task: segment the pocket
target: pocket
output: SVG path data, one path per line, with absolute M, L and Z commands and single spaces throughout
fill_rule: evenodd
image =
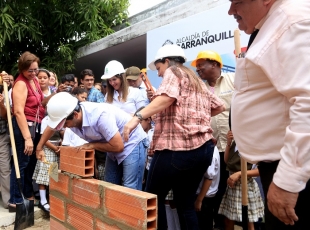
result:
M 234 83 L 235 89 L 240 92 L 243 92 L 247 90 L 249 86 L 249 80 L 246 73 L 246 59 L 244 58 L 237 58 L 236 63 L 236 71 Z

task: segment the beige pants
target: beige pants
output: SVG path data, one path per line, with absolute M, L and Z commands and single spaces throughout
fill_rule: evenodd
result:
M 4 133 L 6 134 L 0 134 L 0 181 L 2 198 L 4 205 L 4 207 L 6 207 L 10 197 L 10 175 L 11 171 L 10 162 L 11 157 L 10 154 L 10 142 L 8 134 Z

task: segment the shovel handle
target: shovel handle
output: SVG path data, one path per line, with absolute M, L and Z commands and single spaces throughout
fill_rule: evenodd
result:
M 8 91 L 8 86 L 6 82 L 4 80 L 3 82 L 4 90 L 6 106 L 7 113 L 7 117 L 9 128 L 10 137 L 12 150 L 13 154 L 14 163 L 16 174 L 16 178 L 19 179 L 20 179 L 20 174 L 18 161 L 17 157 L 15 141 L 13 129 L 12 122 L 12 118 L 10 108 L 9 98 Z

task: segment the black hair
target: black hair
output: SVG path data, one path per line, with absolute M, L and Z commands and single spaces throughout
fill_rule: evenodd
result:
M 70 81 L 68 82 L 73 81 L 74 82 L 75 81 L 74 76 L 75 78 L 74 74 L 65 74 L 65 75 L 61 77 L 61 82 L 62 84 L 66 82 L 66 81 Z
M 40 69 L 38 70 L 38 74 L 41 72 L 43 72 L 47 74 L 48 78 L 50 78 L 50 74 L 48 70 L 44 69 Z
M 79 102 L 78 102 L 72 113 L 65 119 L 68 120 L 72 120 L 74 116 L 74 112 L 80 112 L 81 111 L 80 104 Z
M 84 88 L 76 87 L 72 90 L 71 94 L 74 95 L 79 95 L 83 93 L 87 93 L 88 94 L 87 90 Z
M 83 81 L 86 75 L 93 76 L 94 77 L 93 71 L 89 69 L 83 69 L 85 70 L 81 71 L 80 76 Z

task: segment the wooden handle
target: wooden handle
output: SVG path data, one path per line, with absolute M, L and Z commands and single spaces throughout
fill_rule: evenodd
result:
M 154 95 L 155 92 L 146 74 L 143 72 L 142 79 L 147 89 L 147 90 L 151 90 Z
M 12 150 L 13 154 L 14 163 L 16 174 L 16 178 L 18 179 L 20 178 L 20 174 L 18 161 L 17 157 L 15 141 L 13 129 L 12 124 L 12 118 L 10 108 L 9 98 L 8 91 L 8 86 L 6 82 L 4 80 L 3 82 L 4 90 L 6 106 L 7 114 L 7 121 L 8 119 L 10 137 Z
M 248 204 L 248 199 L 247 182 L 247 163 L 245 159 L 241 157 L 241 177 L 242 193 L 242 205 L 247 206 Z
M 240 53 L 241 53 L 240 37 L 240 30 L 238 29 L 237 28 L 234 32 L 234 36 L 235 50 L 235 54 L 236 58 L 238 58 Z

